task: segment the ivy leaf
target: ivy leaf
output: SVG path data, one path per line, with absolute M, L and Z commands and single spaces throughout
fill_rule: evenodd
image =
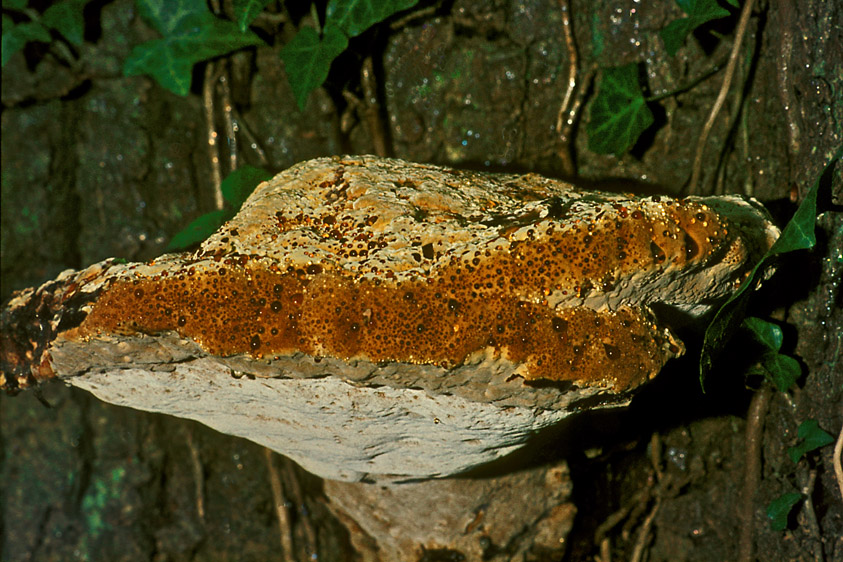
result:
M 148 74 L 156 80 L 163 87 L 180 96 L 186 96 L 189 91 L 192 77 L 191 73 L 195 62 L 189 57 L 181 56 L 167 40 L 157 40 L 144 43 L 135 47 L 125 61 L 123 71 L 125 76 L 142 75 Z
M 28 0 L 2 0 L 2 8 L 10 10 L 21 11 L 25 10 L 27 6 Z M 5 20 L 3 24 L 5 27 Z
M 676 54 L 690 32 L 709 21 L 729 16 L 730 12 L 718 4 L 716 0 L 676 0 L 677 4 L 689 16 L 674 21 L 660 31 L 667 52 L 672 56 Z
M 175 33 L 177 29 L 186 27 L 185 20 L 213 17 L 205 2 L 201 0 L 136 0 L 136 6 L 141 17 L 162 35 L 167 36 Z
M 305 27 L 300 29 L 294 38 L 281 50 L 281 57 L 284 62 L 288 78 L 299 108 L 303 110 L 310 92 L 320 86 L 327 77 L 333 60 L 347 48 L 349 38 L 360 34 L 373 25 L 387 18 L 397 12 L 414 6 L 419 0 L 329 0 L 326 10 L 325 23 L 321 38 L 313 28 Z
M 802 440 L 802 443 L 788 449 L 788 455 L 793 462 L 797 463 L 804 454 L 832 443 L 834 440 L 832 436 L 820 428 L 817 421 L 813 419 L 809 419 L 800 424 L 797 434 L 798 438 Z
M 348 40 L 347 36 L 335 25 L 327 24 L 321 38 L 312 27 L 302 27 L 296 35 L 281 51 L 280 55 L 285 64 L 285 69 L 299 109 L 303 110 L 310 92 L 320 86 L 327 77 L 332 61 L 347 48 Z
M 375 24 L 384 20 L 399 11 L 407 9 L 417 4 L 418 0 L 330 0 L 326 9 L 326 26 L 330 24 L 336 25 L 340 29 L 349 37 L 354 37 L 362 33 Z
M 769 352 L 762 355 L 761 362 L 769 378 L 780 392 L 784 392 L 794 385 L 801 375 L 801 368 L 798 361 L 792 357 L 775 352 Z
M 781 329 L 778 325 L 756 317 L 748 317 L 743 320 L 742 326 L 751 336 L 757 342 L 767 350 L 761 354 L 761 364 L 763 368 L 759 371 L 774 384 L 778 390 L 783 392 L 789 389 L 798 379 L 801 374 L 801 368 L 798 362 L 792 357 L 778 353 L 783 341 L 783 334 Z M 750 374 L 757 374 L 757 370 Z
M 28 22 L 16 24 L 7 16 L 3 14 L 2 21 L 2 61 L 3 67 L 13 55 L 22 49 L 28 42 L 37 41 L 49 43 L 52 39 L 48 30 L 41 24 L 37 22 Z
M 85 24 L 83 12 L 85 6 L 89 0 L 62 0 L 52 5 L 43 13 L 41 21 L 45 25 L 57 31 L 71 43 L 78 46 L 82 44 L 84 40 L 84 34 Z
M 757 317 L 748 317 L 743 320 L 742 326 L 747 329 L 755 340 L 770 350 L 774 351 L 778 351 L 781 347 L 783 340 L 783 334 L 781 328 L 777 325 Z
M 165 37 L 138 45 L 134 48 L 125 62 L 123 71 L 125 76 L 148 74 L 157 80 L 162 86 L 178 95 L 185 96 L 189 92 L 193 67 L 196 63 L 252 45 L 260 44 L 261 40 L 251 31 L 244 33 L 240 31 L 235 23 L 217 18 L 208 9 L 204 0 L 137 0 L 139 12 Z
M 242 205 L 258 184 L 271 178 L 272 174 L 262 169 L 247 165 L 245 165 L 233 171 L 222 181 L 221 186 L 222 194 L 225 200 L 232 208 L 236 212 Z
M 198 217 L 173 237 L 167 246 L 166 251 L 177 251 L 184 250 L 203 241 L 219 229 L 222 224 L 234 216 L 258 184 L 271 178 L 272 174 L 265 170 L 247 165 L 231 172 L 221 183 L 221 190 L 227 205 L 226 209 L 212 211 Z
M 813 248 L 816 243 L 815 229 L 817 212 L 817 201 L 820 184 L 823 179 L 827 177 L 827 183 L 830 183 L 830 175 L 833 167 L 843 155 L 843 148 L 840 148 L 832 160 L 826 167 L 817 182 L 809 191 L 792 218 L 784 228 L 780 237 L 774 244 L 768 253 L 776 255 L 793 251 Z
M 236 22 L 241 32 L 245 32 L 249 26 L 272 0 L 233 0 L 233 9 Z
M 635 62 L 621 67 L 613 67 L 603 69 L 598 93 L 591 106 L 588 127 L 588 146 L 591 151 L 602 154 L 612 153 L 618 156 L 634 144 L 642 132 L 654 122 L 654 117 L 647 105 L 638 82 L 638 67 Z
M 770 523 L 771 528 L 775 531 L 784 531 L 787 527 L 787 520 L 790 513 L 793 508 L 802 498 L 802 494 L 795 492 L 790 493 L 786 493 L 772 501 L 768 506 L 766 513 Z
M 785 227 L 779 238 L 755 266 L 736 292 L 720 307 L 706 330 L 700 358 L 700 382 L 703 386 L 705 378 L 711 370 L 717 357 L 727 341 L 732 337 L 742 320 L 747 306 L 751 288 L 756 287 L 758 271 L 764 269 L 778 255 L 795 250 L 812 248 L 816 242 L 814 231 L 816 223 L 818 191 L 822 188 L 828 190 L 831 184 L 831 176 L 835 166 L 843 156 L 842 146 L 825 167 L 823 171 L 809 191 L 792 218 Z
M 222 209 L 203 214 L 194 220 L 186 227 L 176 234 L 170 241 L 166 249 L 167 252 L 177 251 L 181 251 L 205 240 L 218 229 L 226 220 L 230 219 L 233 215 L 232 211 L 228 209 Z

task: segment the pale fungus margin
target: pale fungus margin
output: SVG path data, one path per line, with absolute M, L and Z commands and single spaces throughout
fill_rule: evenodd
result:
M 236 216 L 193 253 L 169 254 L 145 264 L 106 261 L 16 294 L 2 312 L 2 388 L 13 391 L 52 377 L 86 389 L 108 402 L 195 419 L 217 429 L 264 444 L 324 477 L 353 480 L 367 474 L 417 478 L 451 475 L 496 458 L 523 444 L 532 433 L 580 410 L 628 403 L 632 391 L 656 375 L 670 358 L 683 354 L 683 345 L 665 324 L 665 317 L 696 318 L 730 295 L 779 233 L 756 201 L 736 197 L 694 198 L 643 197 L 583 191 L 567 183 L 534 175 L 483 174 L 370 156 L 322 158 L 298 164 L 258 187 Z

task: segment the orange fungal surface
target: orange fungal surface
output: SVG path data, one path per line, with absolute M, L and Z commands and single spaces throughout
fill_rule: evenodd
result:
M 701 202 L 655 197 L 639 199 L 611 194 L 592 194 L 537 176 L 501 176 L 473 174 L 370 157 L 318 160 L 293 168 L 258 188 L 238 216 L 177 266 L 129 268 L 109 281 L 80 327 L 82 335 L 175 331 L 216 355 L 248 354 L 264 358 L 297 352 L 348 359 L 435 364 L 447 368 L 490 357 L 506 359 L 517 365 L 513 373 L 528 380 L 542 379 L 626 390 L 654 376 L 668 358 L 682 353 L 681 346 L 656 319 L 647 305 L 670 296 L 689 275 L 701 274 L 735 242 L 728 222 Z

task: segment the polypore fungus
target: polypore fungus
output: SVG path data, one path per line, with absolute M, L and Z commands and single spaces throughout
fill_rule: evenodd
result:
M 778 232 L 757 203 L 736 197 L 670 199 L 581 191 L 570 184 L 537 176 L 484 174 L 367 156 L 319 159 L 299 164 L 259 186 L 237 215 L 193 253 L 168 255 L 144 264 L 107 261 L 16 295 L 3 311 L 3 388 L 12 390 L 56 376 L 112 402 L 197 419 L 213 427 L 266 444 L 323 476 L 352 479 L 366 473 L 420 477 L 451 474 L 492 459 L 522 443 L 531 432 L 583 408 L 620 403 L 684 349 L 662 320 L 672 314 L 698 316 L 736 289 L 757 256 L 769 247 Z

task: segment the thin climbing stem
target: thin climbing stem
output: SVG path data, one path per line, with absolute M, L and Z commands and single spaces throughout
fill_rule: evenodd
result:
M 310 518 L 305 512 L 299 511 L 296 522 L 300 531 L 297 536 L 300 541 L 298 552 L 300 560 L 312 560 L 317 553 L 317 538 L 316 531 Z M 290 503 L 302 510 L 304 509 L 305 499 L 301 483 L 295 469 L 292 461 L 288 459 L 282 459 L 283 478 L 286 483 L 285 489 L 287 490 Z
M 215 209 L 220 210 L 225 206 L 221 188 L 222 178 L 218 146 L 218 134 L 215 123 L 215 115 L 214 92 L 217 79 L 216 65 L 215 61 L 209 61 L 205 69 L 203 85 L 203 104 L 206 120 L 208 154 L 211 167 L 211 178 L 214 195 Z
M 833 457 L 833 461 L 834 471 L 841 496 L 841 501 L 843 501 L 843 427 L 842 425 L 834 448 Z
M 643 558 L 645 549 L 650 538 L 650 533 L 656 516 L 661 506 L 662 498 L 657 496 L 653 507 L 646 517 L 644 522 L 639 530 L 633 550 L 630 558 L 630 562 L 640 562 Z
M 185 436 L 190 456 L 191 466 L 193 474 L 195 502 L 197 514 L 200 520 L 204 522 L 205 514 L 204 475 L 200 453 L 194 439 L 193 430 L 191 425 L 184 425 Z
M 239 126 L 234 117 L 230 83 L 230 61 L 224 60 L 220 62 L 224 70 L 221 74 L 218 82 L 220 87 L 220 96 L 221 100 L 229 154 L 229 172 L 232 172 L 238 168 L 238 151 L 237 134 Z
M 784 25 L 777 27 L 776 33 L 779 44 L 779 56 L 775 57 L 778 89 L 785 114 L 790 144 L 789 148 L 791 157 L 796 157 L 801 152 L 801 138 L 799 108 L 793 80 L 793 47 L 798 44 L 793 32 L 796 26 Z M 780 0 L 775 4 L 781 21 L 788 22 L 796 21 L 796 12 L 797 8 L 795 0 Z
M 269 163 L 265 152 L 252 131 L 243 115 L 235 111 L 235 121 L 238 125 L 238 132 L 243 133 L 249 146 L 259 159 L 261 166 L 268 167 Z
M 556 131 L 560 138 L 561 145 L 559 155 L 562 161 L 563 171 L 568 175 L 572 176 L 576 175 L 573 153 L 572 132 L 576 118 L 576 114 L 579 104 L 575 102 L 575 93 L 577 85 L 578 55 L 570 17 L 570 0 L 559 0 L 562 27 L 567 53 L 567 81 L 565 93 L 557 115 Z
M 702 166 L 707 140 L 730 89 L 737 65 L 744 36 L 747 30 L 754 0 L 746 0 L 742 9 L 726 71 L 721 88 L 707 120 L 698 139 L 691 177 L 687 193 L 694 194 L 699 194 L 701 190 L 700 181 L 702 170 Z
M 385 157 L 391 155 L 391 150 L 389 146 L 387 130 L 381 114 L 381 108 L 379 100 L 378 90 L 373 61 L 371 56 L 367 56 L 364 60 L 361 69 L 361 82 L 364 101 L 363 106 L 368 126 L 374 147 L 374 151 L 376 155 Z
M 698 77 L 688 83 L 671 90 L 652 95 L 645 98 L 647 103 L 660 101 L 667 98 L 672 97 L 690 90 L 719 72 L 723 69 L 723 66 L 729 59 L 724 59 L 715 64 L 712 68 Z
M 215 209 L 220 210 L 224 208 L 224 200 L 221 189 L 222 177 L 218 146 L 219 138 L 215 120 L 215 89 L 220 76 L 221 66 L 213 60 L 206 63 L 203 85 L 203 103 L 206 119 L 208 145 L 212 184 L 214 196 Z M 220 14 L 220 0 L 209 0 L 211 11 L 215 14 Z
M 749 408 L 745 433 L 745 467 L 743 493 L 741 500 L 740 512 L 741 526 L 737 562 L 751 562 L 753 558 L 753 539 L 754 531 L 755 495 L 760 481 L 761 469 L 761 449 L 763 434 L 764 419 L 773 393 L 769 385 L 765 384 L 753 396 Z
M 812 499 L 817 473 L 816 469 L 812 469 L 808 473 L 801 486 L 801 492 L 804 499 L 802 510 L 802 514 L 812 540 L 814 562 L 824 562 L 821 533 Z
M 273 459 L 273 451 L 265 447 L 264 452 L 278 525 L 280 536 L 280 544 L 281 550 L 279 559 L 288 559 L 293 557 L 294 552 L 291 523 L 291 518 L 289 512 L 289 503 L 285 497 L 279 473 Z

